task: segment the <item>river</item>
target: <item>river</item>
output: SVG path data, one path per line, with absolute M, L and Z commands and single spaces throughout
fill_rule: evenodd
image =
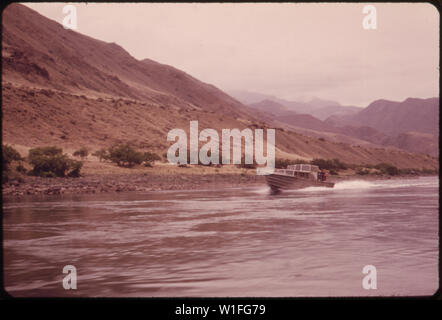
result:
M 438 177 L 421 178 L 339 182 L 333 189 L 315 188 L 272 194 L 267 186 L 206 191 L 175 191 L 34 197 L 4 200 L 3 219 L 4 278 L 6 291 L 13 296 L 78 297 L 259 297 L 432 295 L 438 289 Z M 64 290 L 63 283 L 65 265 L 75 266 L 77 278 L 77 290 Z M 376 267 L 376 289 L 364 289 L 362 285 L 365 265 Z

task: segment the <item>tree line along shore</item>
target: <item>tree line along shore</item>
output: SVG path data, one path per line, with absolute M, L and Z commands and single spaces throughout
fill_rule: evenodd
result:
M 242 163 L 238 165 L 172 165 L 167 162 L 167 155 L 161 156 L 152 152 L 142 152 L 136 150 L 128 144 L 121 144 L 106 148 L 102 148 L 92 153 L 84 146 L 71 154 L 63 153 L 63 149 L 55 146 L 39 147 L 30 149 L 26 157 L 22 157 L 19 152 L 9 145 L 2 145 L 2 191 L 4 196 L 71 194 L 135 191 L 140 192 L 162 190 L 204 189 L 211 189 L 223 187 L 237 187 L 245 185 L 257 185 L 265 183 L 264 177 L 256 175 L 256 165 Z M 314 164 L 327 171 L 330 179 L 338 181 L 342 179 L 358 178 L 369 179 L 381 179 L 395 177 L 425 175 L 433 175 L 438 173 L 438 169 L 406 168 L 400 169 L 391 164 L 381 163 L 375 165 L 363 164 L 347 164 L 335 159 L 292 160 L 276 158 L 275 163 L 275 168 L 284 168 L 288 165 L 296 163 Z

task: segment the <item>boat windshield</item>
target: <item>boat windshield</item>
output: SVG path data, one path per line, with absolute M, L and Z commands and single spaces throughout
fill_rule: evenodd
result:
M 315 165 L 305 164 L 294 164 L 296 165 L 291 165 L 287 166 L 287 170 L 292 170 L 296 172 L 303 172 L 307 173 L 312 172 L 317 172 L 319 171 L 319 167 Z

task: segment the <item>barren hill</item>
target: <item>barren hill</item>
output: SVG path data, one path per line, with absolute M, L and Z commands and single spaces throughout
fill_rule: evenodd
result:
M 223 128 L 268 128 L 269 125 L 257 119 L 256 111 L 240 103 L 212 85 L 204 83 L 175 68 L 149 60 L 138 61 L 118 45 L 97 40 L 64 28 L 59 24 L 20 4 L 11 4 L 3 12 L 2 88 L 3 142 L 18 145 L 25 149 L 33 146 L 56 145 L 71 150 L 85 145 L 92 150 L 120 142 L 130 142 L 140 149 L 151 150 L 163 154 L 170 144 L 166 140 L 167 132 L 174 128 L 188 129 L 190 120 L 199 120 L 200 129 L 213 128 L 219 131 Z M 373 149 L 322 140 L 286 130 L 278 129 L 276 135 L 277 156 L 287 158 L 338 158 L 347 163 L 369 163 L 390 162 L 400 167 L 437 168 L 437 159 L 386 148 Z
M 249 107 L 264 112 L 269 113 L 276 117 L 288 114 L 294 113 L 295 112 L 291 111 L 281 104 L 272 100 L 271 100 L 266 99 L 259 102 L 251 104 L 249 104 Z
M 220 110 L 235 115 L 240 115 L 242 106 L 240 103 L 213 86 L 197 80 L 183 72 L 172 67 L 149 60 L 140 61 L 134 58 L 126 51 L 115 43 L 107 43 L 94 39 L 71 30 L 66 30 L 59 24 L 40 15 L 34 11 L 22 5 L 13 4 L 7 7 L 3 14 L 3 50 L 2 54 L 3 64 L 3 76 L 7 79 L 11 79 L 29 86 L 35 86 L 95 96 L 116 96 L 135 99 L 149 99 L 161 97 L 169 101 L 180 99 L 195 106 L 210 110 Z

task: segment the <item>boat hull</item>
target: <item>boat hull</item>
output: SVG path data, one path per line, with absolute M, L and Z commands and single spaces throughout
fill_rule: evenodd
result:
M 272 190 L 278 191 L 287 189 L 289 190 L 306 188 L 307 187 L 326 187 L 333 188 L 335 183 L 329 182 L 319 181 L 311 179 L 307 179 L 293 176 L 289 176 L 280 174 L 271 174 L 265 176 L 268 184 Z

